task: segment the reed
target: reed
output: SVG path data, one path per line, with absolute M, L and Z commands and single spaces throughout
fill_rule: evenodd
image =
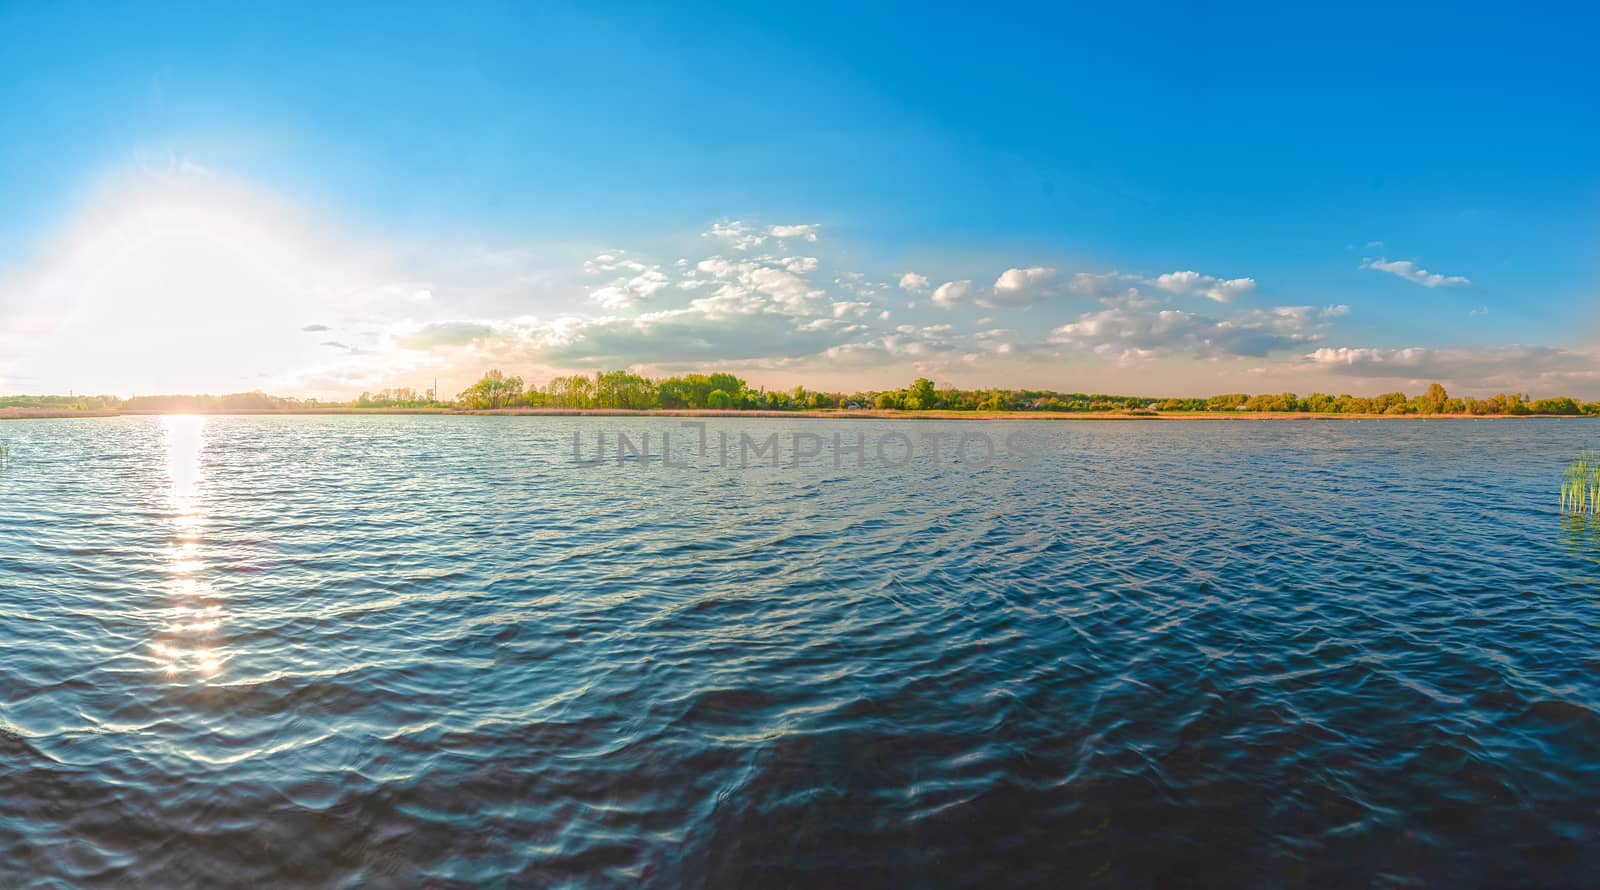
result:
M 1569 515 L 1593 517 L 1600 516 L 1600 453 L 1585 450 L 1572 460 L 1563 477 L 1561 492 L 1561 513 Z

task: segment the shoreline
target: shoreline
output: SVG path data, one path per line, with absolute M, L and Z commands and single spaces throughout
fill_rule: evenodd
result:
M 890 409 L 821 410 L 790 411 L 691 409 L 603 409 L 515 408 L 474 410 L 447 408 L 334 408 L 171 410 L 89 410 L 0 408 L 0 420 L 79 419 L 154 416 L 390 416 L 605 417 L 652 417 L 863 420 L 870 419 L 989 421 L 1019 420 L 1214 421 L 1379 420 L 1390 421 L 1538 419 L 1594 419 L 1591 415 L 1511 414 L 1476 415 L 1470 414 L 1344 414 L 1301 412 L 1160 412 L 1156 413 L 1015 411 L 1011 412 L 959 411 L 902 411 Z

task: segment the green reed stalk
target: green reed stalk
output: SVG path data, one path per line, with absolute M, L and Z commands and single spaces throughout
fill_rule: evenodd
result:
M 1600 453 L 1584 450 L 1569 465 L 1563 477 L 1561 492 L 1561 513 L 1570 515 L 1595 517 L 1600 515 Z

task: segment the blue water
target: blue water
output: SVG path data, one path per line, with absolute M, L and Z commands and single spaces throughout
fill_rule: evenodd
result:
M 288 887 L 677 886 L 1580 886 L 1600 871 L 1600 531 L 1556 515 L 1559 472 L 1580 446 L 1600 444 L 1600 424 L 1585 421 L 995 422 L 717 420 L 708 434 L 866 436 L 868 460 L 750 461 L 583 465 L 601 432 L 685 448 L 696 432 L 669 418 L 213 417 L 26 421 L 0 425 L 11 452 L 0 481 L 0 886 Z M 1036 460 L 987 463 L 950 446 L 967 432 L 1023 436 Z M 872 444 L 897 434 L 942 437 L 945 450 L 880 464 Z

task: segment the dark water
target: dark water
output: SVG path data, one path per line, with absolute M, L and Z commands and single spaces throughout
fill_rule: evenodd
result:
M 827 454 L 798 468 L 574 466 L 570 433 L 603 430 L 693 436 L 668 419 L 217 417 L 14 422 L 0 428 L 14 455 L 0 471 L 0 861 L 2 886 L 748 886 L 1593 886 L 1600 865 L 1600 532 L 1556 516 L 1559 471 L 1577 449 L 1600 442 L 1600 425 L 1582 421 L 1068 423 L 714 422 L 711 432 L 867 434 L 869 466 L 834 468 Z M 877 467 L 872 443 L 890 433 L 1031 433 L 1041 460 L 1020 468 L 920 455 L 906 467 Z

